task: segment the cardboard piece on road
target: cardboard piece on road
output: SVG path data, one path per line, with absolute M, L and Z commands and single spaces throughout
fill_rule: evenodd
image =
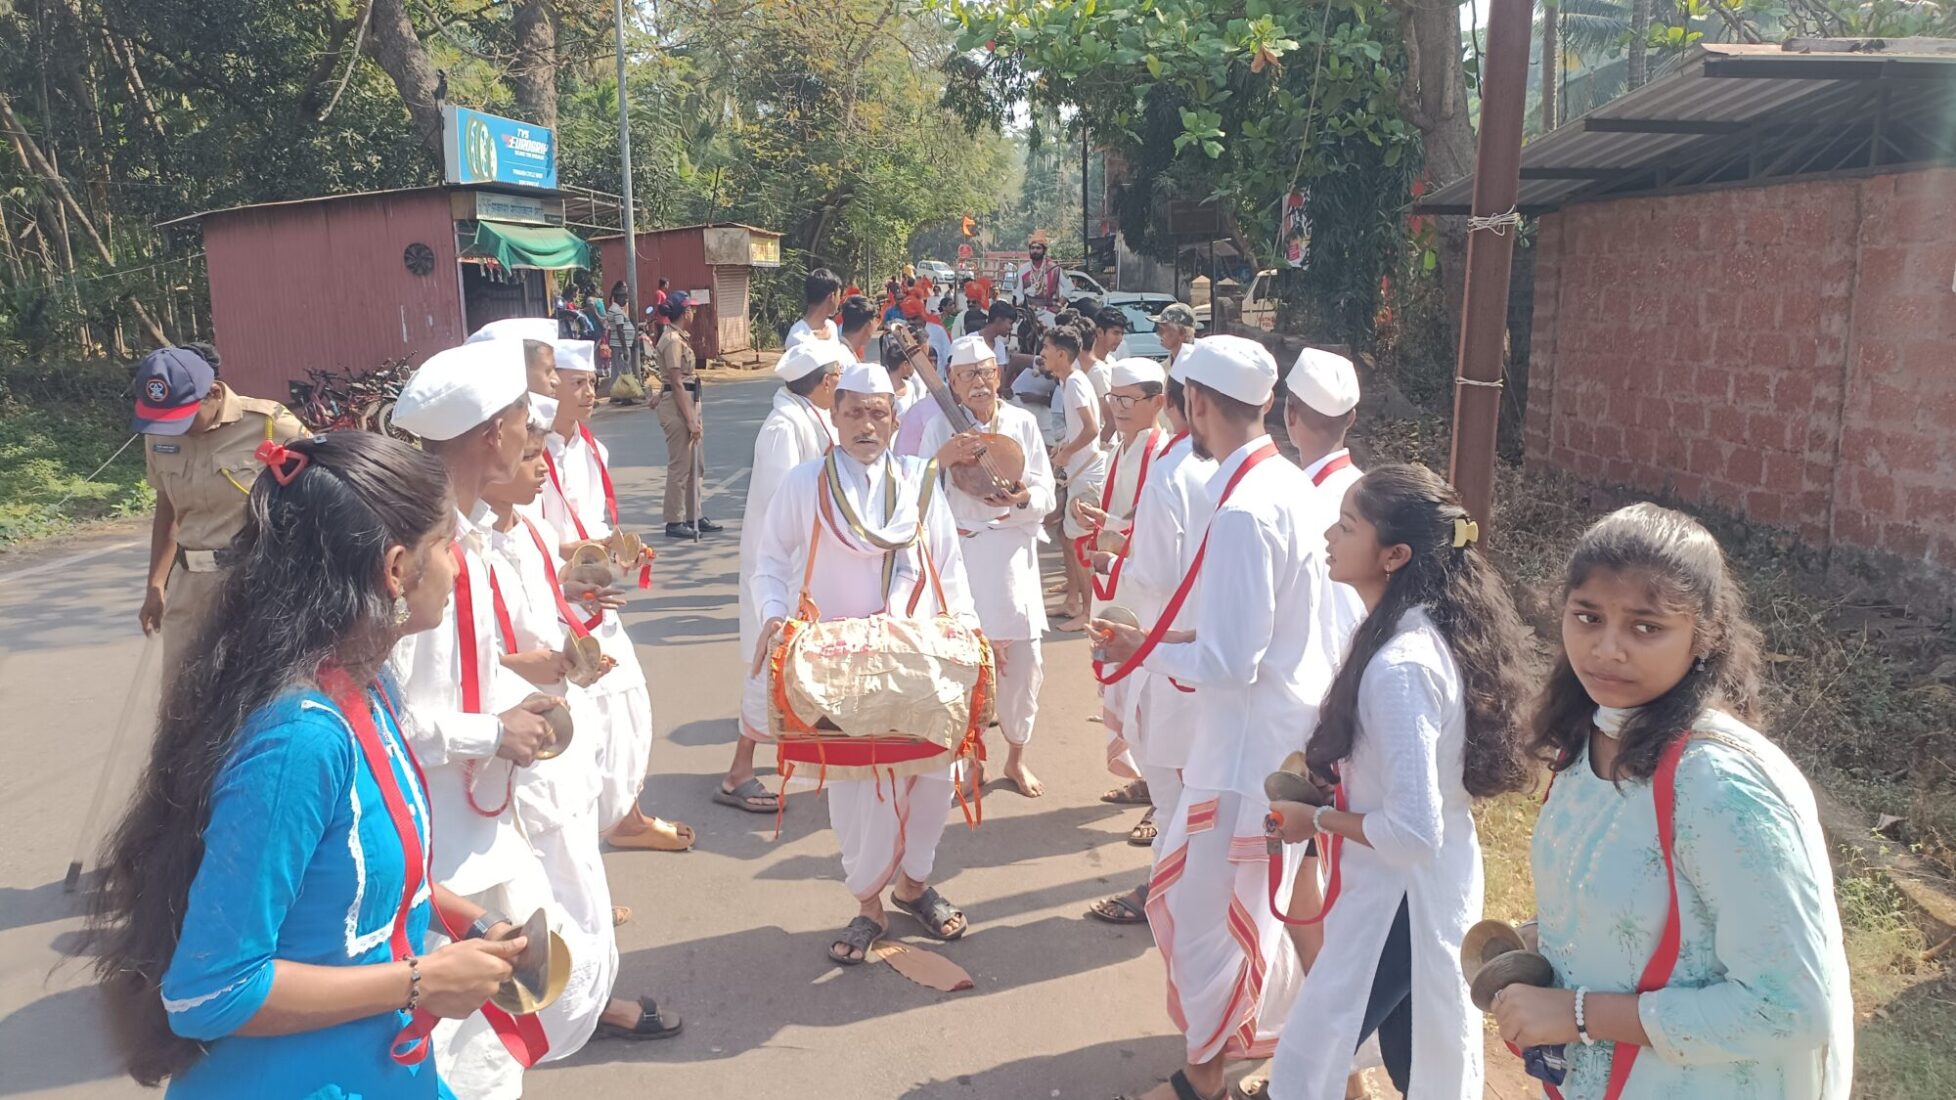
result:
M 947 958 L 934 952 L 885 939 L 878 942 L 873 948 L 878 958 L 887 963 L 900 974 L 918 984 L 944 992 L 953 992 L 972 989 L 976 986 L 968 972 Z

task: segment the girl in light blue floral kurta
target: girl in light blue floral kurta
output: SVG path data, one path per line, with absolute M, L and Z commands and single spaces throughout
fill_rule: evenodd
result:
M 1493 1006 L 1502 1036 L 1520 1046 L 1567 1044 L 1569 1074 L 1560 1091 L 1567 1099 L 1703 1097 L 1724 1100 L 1847 1100 L 1851 1082 L 1853 1027 L 1849 982 L 1828 854 L 1810 787 L 1786 755 L 1747 724 L 1756 699 L 1760 643 L 1715 540 L 1689 516 L 1646 504 L 1620 510 L 1587 531 L 1570 562 L 1562 626 L 1564 652 L 1540 701 L 1535 745 L 1557 770 L 1532 840 L 1541 951 L 1555 967 L 1557 989 L 1504 989 Z M 1658 836 L 1654 781 L 1665 748 L 1686 737 L 1672 785 L 1680 943 L 1676 964 L 1660 989 L 1636 993 L 1667 923 L 1669 880 Z M 1620 1092 L 1611 1092 L 1613 1063 L 1630 1067 Z

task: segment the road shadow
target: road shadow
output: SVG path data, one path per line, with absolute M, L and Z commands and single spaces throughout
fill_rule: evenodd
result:
M 4 1052 L 4 1073 L 0 1073 L 0 1096 L 10 1096 L 85 1084 L 118 1076 L 120 1061 L 110 1049 L 106 1017 L 98 988 L 92 985 L 51 993 L 0 1019 L 0 1052 Z
M 1177 1069 L 1182 1042 L 1173 1035 L 1110 1041 L 1063 1054 L 1032 1057 L 1005 1063 L 985 1071 L 923 1082 L 904 1092 L 898 1100 L 1003 1100 L 1007 1098 L 1059 1098 L 1063 1100 L 1101 1099 L 1125 1089 L 1128 1095 L 1139 1095 Z
M 687 1020 L 687 1035 L 677 1042 L 639 1045 L 592 1044 L 563 1064 L 638 1063 L 682 1063 L 727 1060 L 771 1042 L 783 1029 L 843 1027 L 955 1000 L 971 1002 L 973 1018 L 983 1018 L 982 998 L 1039 983 L 1056 981 L 1133 959 L 1152 946 L 1140 937 L 1113 937 L 1079 919 L 1053 917 L 1018 925 L 987 925 L 974 919 L 972 930 L 956 944 L 938 944 L 918 934 L 914 921 L 893 917 L 894 939 L 941 954 L 968 970 L 976 988 L 947 994 L 914 984 L 881 963 L 841 969 L 826 959 L 834 928 L 792 934 L 777 926 L 758 927 L 699 940 L 630 952 L 621 959 L 619 990 L 664 989 Z M 994 1097 L 1050 1094 L 1049 1089 L 1033 1094 L 990 1091 L 967 1094 Z M 837 904 L 837 930 L 848 915 L 844 899 Z M 1172 1066 L 1173 1043 L 1160 1064 Z
M 692 721 L 673 728 L 665 737 L 674 744 L 691 747 L 725 744 L 732 745 L 739 736 L 739 719 L 734 717 Z M 770 773 L 764 780 L 773 789 L 773 777 Z
M 63 893 L 63 880 L 58 878 L 30 889 L 0 885 L 0 932 L 65 919 L 83 913 L 86 908 L 86 894 L 96 875 L 92 872 L 79 881 L 76 894 Z

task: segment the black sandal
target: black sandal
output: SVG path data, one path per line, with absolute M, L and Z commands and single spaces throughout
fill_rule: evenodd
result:
M 1119 925 L 1147 924 L 1148 918 L 1145 908 L 1149 885 L 1144 883 L 1134 890 L 1102 900 L 1089 908 L 1086 915 L 1107 923 Z
M 868 960 L 868 950 L 886 934 L 886 929 L 868 916 L 858 915 L 845 928 L 839 937 L 832 942 L 828 950 L 829 959 L 839 965 L 848 966 L 859 965 Z M 838 952 L 837 948 L 843 945 L 860 953 L 852 956 Z
M 1158 829 L 1155 823 L 1155 809 L 1151 806 L 1144 814 L 1140 820 L 1130 831 L 1127 837 L 1127 843 L 1135 846 L 1148 847 L 1152 845 L 1158 834 Z
M 968 920 L 954 932 L 946 933 L 945 929 L 954 918 L 964 918 L 964 914 L 945 900 L 933 887 L 927 887 L 916 899 L 908 900 L 892 895 L 892 901 L 897 907 L 910 915 L 923 925 L 927 935 L 944 942 L 959 940 L 968 928 Z
M 652 1040 L 670 1038 L 679 1034 L 683 1027 L 683 1022 L 676 1013 L 661 1012 L 653 998 L 641 997 L 637 1002 L 640 1009 L 640 1018 L 633 1026 L 628 1028 L 600 1021 L 594 1037 L 602 1039 Z
M 768 791 L 758 778 L 752 777 L 730 790 L 724 783 L 717 785 L 711 801 L 751 813 L 762 814 L 774 814 L 781 808 L 779 798 L 775 793 Z

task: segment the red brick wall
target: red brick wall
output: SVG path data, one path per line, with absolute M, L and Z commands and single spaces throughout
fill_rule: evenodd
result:
M 1566 468 L 1583 477 L 1717 508 L 1795 532 L 1810 544 L 1868 549 L 1943 570 L 1956 570 L 1956 194 L 1956 169 L 1939 168 L 1859 179 L 1838 179 L 1574 205 L 1540 220 L 1526 433 L 1527 458 Z

